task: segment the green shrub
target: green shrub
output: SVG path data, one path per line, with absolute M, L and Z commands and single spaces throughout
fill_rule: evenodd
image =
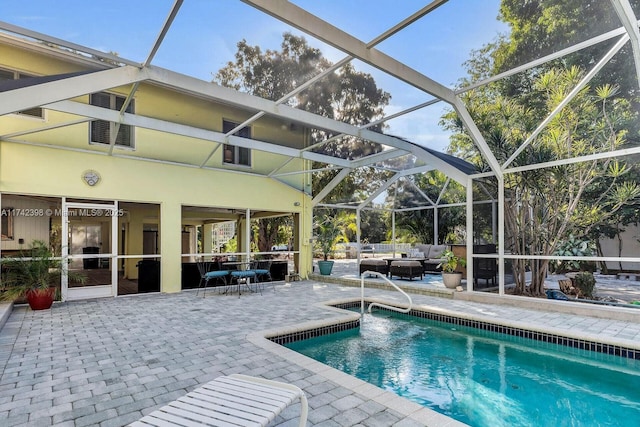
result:
M 575 282 L 576 286 L 580 291 L 581 294 L 587 297 L 593 297 L 593 293 L 595 286 L 596 280 L 591 272 L 578 272 L 575 277 Z
M 596 255 L 597 251 L 594 243 L 587 239 L 577 238 L 571 234 L 568 239 L 560 242 L 557 248 L 553 253 L 554 255 L 571 257 L 572 256 L 580 257 Z M 551 271 L 559 273 L 564 273 L 568 271 L 576 271 L 580 270 L 595 271 L 595 263 L 591 262 L 575 260 L 555 260 L 550 263 Z

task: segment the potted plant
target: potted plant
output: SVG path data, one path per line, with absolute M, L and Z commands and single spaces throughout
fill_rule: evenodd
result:
M 330 275 L 333 267 L 334 261 L 327 258 L 334 255 L 336 242 L 346 241 L 345 231 L 346 225 L 346 219 L 338 215 L 333 215 L 325 213 L 317 216 L 315 225 L 316 235 L 316 247 L 322 254 L 323 260 L 318 261 L 318 267 L 321 275 Z
M 445 288 L 454 289 L 461 285 L 462 273 L 457 270 L 459 264 L 462 268 L 466 266 L 466 261 L 464 258 L 456 256 L 451 250 L 447 250 L 442 253 L 444 260 L 437 266 L 442 268 L 442 275 Z
M 59 283 L 62 269 L 67 267 L 60 259 L 55 259 L 51 250 L 43 241 L 33 241 L 30 251 L 22 252 L 19 257 L 4 259 L 2 263 L 3 270 L 2 285 L 3 291 L 0 295 L 0 300 L 14 300 L 18 298 L 25 297 L 30 306 L 34 310 L 49 309 L 53 303 L 56 289 L 55 284 Z M 85 276 L 79 273 L 66 271 L 71 282 L 83 283 L 87 280 Z

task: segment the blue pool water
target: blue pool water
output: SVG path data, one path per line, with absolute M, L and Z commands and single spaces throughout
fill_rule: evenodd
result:
M 287 344 L 287 347 L 347 373 L 473 426 L 607 426 L 640 425 L 640 361 L 606 355 L 423 319 L 381 312 L 365 316 L 360 328 Z

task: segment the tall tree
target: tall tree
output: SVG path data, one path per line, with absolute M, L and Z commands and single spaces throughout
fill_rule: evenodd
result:
M 505 220 L 512 250 L 516 253 L 552 254 L 551 248 L 572 232 L 579 236 L 589 235 L 597 241 L 601 235 L 612 236 L 621 224 L 633 222 L 632 212 L 637 212 L 638 170 L 634 170 L 633 161 L 605 159 L 599 162 L 586 162 L 575 165 L 562 165 L 542 171 L 528 171 L 521 174 L 508 174 L 505 179 L 507 198 L 518 202 L 507 204 Z M 525 165 L 612 149 L 639 142 L 638 99 L 638 85 L 629 42 L 600 72 L 580 94 L 515 161 L 512 165 Z M 525 2 L 514 0 L 502 0 L 499 18 L 509 24 L 511 32 L 473 52 L 466 64 L 468 77 L 460 82 L 461 86 L 502 72 L 621 26 L 611 2 L 592 0 L 529 0 Z M 486 139 L 499 161 L 507 159 L 576 82 L 582 70 L 588 70 L 608 51 L 616 40 L 610 40 L 506 78 L 468 94 L 470 105 Z M 442 122 L 447 128 L 457 130 L 451 139 L 450 150 L 488 168 L 454 114 L 448 114 Z M 532 293 L 540 294 L 547 262 L 534 263 Z M 518 293 L 524 293 L 524 261 L 517 261 L 515 266 Z M 631 6 L 637 15 L 640 11 L 640 0 L 630 0 Z
M 611 158 L 606 158 L 566 164 L 558 163 L 555 167 L 505 174 L 505 181 L 505 225 L 508 249 L 519 255 L 551 255 L 562 240 L 571 234 L 585 235 L 599 222 L 609 217 L 630 201 L 638 197 L 640 190 L 636 182 L 626 182 L 627 166 Z M 634 117 L 627 101 L 619 97 L 615 86 L 605 85 L 595 88 L 585 87 L 516 158 L 512 166 L 522 166 L 598 153 L 619 148 L 625 144 L 626 126 Z M 544 111 L 536 110 L 521 99 L 505 96 L 493 87 L 485 87 L 465 95 L 470 112 L 499 161 L 504 163 L 527 137 L 536 118 L 554 109 L 583 77 L 583 72 L 575 66 L 567 70 L 553 68 L 532 82 L 531 88 L 544 107 Z M 522 259 L 513 262 L 517 293 L 523 294 L 542 295 L 549 260 L 526 261 Z M 463 145 L 467 138 L 455 115 L 451 113 L 445 121 L 449 128 L 457 132 L 455 142 Z M 602 186 L 598 199 L 585 201 L 584 194 L 597 185 Z M 526 286 L 525 271 L 529 267 L 532 273 L 531 286 Z
M 502 0 L 500 8 L 500 19 L 509 24 L 511 30 L 509 36 L 501 38 L 499 42 L 490 47 L 490 53 L 493 59 L 493 72 L 499 73 L 604 33 L 608 31 L 622 26 L 614 8 L 610 1 L 594 0 L 529 0 L 525 2 L 518 0 Z M 562 58 L 525 72 L 506 78 L 499 83 L 503 95 L 525 97 L 530 105 L 538 105 L 532 85 L 536 78 L 553 68 L 561 66 L 567 68 L 575 66 L 587 70 L 600 60 L 618 39 L 616 38 L 580 50 Z M 619 89 L 621 97 L 627 99 L 635 112 L 640 112 L 639 91 L 632 51 L 631 43 L 627 43 L 622 49 L 591 82 L 592 88 L 614 82 Z M 627 140 L 638 142 L 638 131 L 640 127 L 637 123 L 630 123 Z M 640 0 L 629 0 L 637 17 L 640 13 Z
M 278 100 L 303 83 L 331 67 L 332 63 L 324 58 L 320 50 L 309 46 L 305 39 L 288 33 L 284 33 L 280 51 L 270 50 L 263 51 L 259 46 L 250 46 L 244 39 L 237 44 L 238 50 L 235 55 L 235 61 L 230 62 L 215 75 L 214 82 L 271 100 Z M 366 73 L 356 71 L 350 63 L 335 72 L 330 73 L 308 88 L 287 100 L 286 104 L 290 106 L 355 125 L 364 125 L 382 117 L 384 108 L 390 100 L 390 95 L 378 88 L 372 76 Z M 378 144 L 367 142 L 354 137 L 342 137 L 315 148 L 314 150 L 345 158 L 355 158 L 378 152 L 382 149 Z M 368 172 L 362 170 L 349 175 L 334 192 L 334 196 L 344 201 L 354 197 L 361 181 Z M 331 180 L 336 171 L 328 171 L 314 176 L 312 190 L 315 194 Z M 311 129 L 311 144 L 319 143 L 336 135 L 320 129 Z M 265 237 L 259 250 L 268 250 L 272 244 L 267 236 L 276 235 L 265 230 L 259 234 Z M 381 131 L 381 126 L 377 125 L 369 129 Z

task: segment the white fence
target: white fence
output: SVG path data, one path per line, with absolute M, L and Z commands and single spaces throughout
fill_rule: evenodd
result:
M 361 243 L 360 248 L 361 254 L 369 254 L 374 256 L 378 254 L 391 254 L 394 250 L 394 245 L 390 243 L 366 243 L 368 244 Z M 336 255 L 344 254 L 345 258 L 356 258 L 358 250 L 358 243 L 347 243 L 345 244 L 338 244 L 336 247 Z M 395 253 L 407 252 L 412 246 L 410 243 L 395 243 Z

